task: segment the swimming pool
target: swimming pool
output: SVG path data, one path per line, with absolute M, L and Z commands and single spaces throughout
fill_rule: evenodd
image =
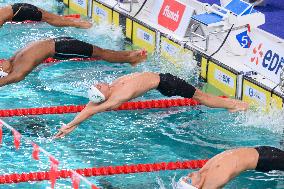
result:
M 98 114 L 82 124 L 69 136 L 60 140 L 52 140 L 51 138 L 62 122 L 67 123 L 73 118 L 75 114 L 34 116 L 25 117 L 5 118 L 4 120 L 13 126 L 23 134 L 36 142 L 61 161 L 59 168 L 81 168 L 86 167 L 158 162 L 209 158 L 222 151 L 241 146 L 270 145 L 281 148 L 280 142 L 283 129 L 283 112 L 275 110 L 265 114 L 257 111 L 250 111 L 246 113 L 230 114 L 224 109 L 212 109 L 200 106 L 193 108 L 189 107 L 152 110 L 110 112 Z M 93 62 L 66 62 L 50 65 L 41 65 L 20 83 L 1 88 L 0 101 L 1 109 L 63 105 L 87 103 L 86 90 L 91 83 L 97 80 L 109 82 L 122 75 L 138 71 L 154 71 L 171 72 L 181 76 L 201 87 L 203 83 L 199 81 L 194 66 L 190 66 L 187 60 L 181 63 L 191 69 L 182 72 L 172 64 L 157 55 L 153 55 L 145 62 L 134 69 L 126 64 L 112 64 L 101 61 Z M 71 28 L 55 28 L 43 23 L 38 24 L 18 25 L 5 25 L 0 31 L 1 40 L 0 49 L 0 58 L 8 58 L 18 49 L 28 42 L 48 37 L 70 36 L 93 43 L 105 48 L 117 49 L 134 48 L 125 42 L 119 29 L 104 25 L 96 26 L 90 30 L 83 30 Z M 46 157 L 41 156 L 41 163 L 35 161 L 30 158 L 31 148 L 30 144 L 23 144 L 17 152 L 12 145 L 12 137 L 10 131 L 4 130 L 3 143 L 1 150 L 0 174 L 18 172 L 44 171 L 49 169 L 49 162 Z M 156 179 L 161 180 L 166 188 L 171 188 L 171 180 L 174 176 L 178 178 L 190 171 L 167 171 L 165 172 L 88 178 L 102 188 L 163 188 Z M 225 188 L 283 188 L 284 182 L 283 173 L 275 172 L 267 174 L 250 171 L 243 174 L 228 184 Z M 0 188 L 49 188 L 50 184 L 47 181 L 9 185 L 0 185 Z M 56 1 L 42 2 L 28 1 L 45 9 L 56 11 Z M 135 100 L 165 98 L 156 91 L 152 91 Z M 57 188 L 71 188 L 70 180 L 57 180 Z M 204 89 L 211 88 L 205 84 Z

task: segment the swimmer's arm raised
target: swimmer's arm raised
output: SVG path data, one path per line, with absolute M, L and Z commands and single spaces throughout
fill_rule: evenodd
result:
M 87 106 L 74 118 L 71 122 L 59 129 L 59 131 L 55 136 L 55 138 L 59 138 L 62 137 L 71 132 L 77 127 L 77 125 L 84 121 L 93 115 L 97 113 L 103 112 L 109 110 L 110 110 L 120 105 L 121 103 L 118 102 L 113 100 L 109 100 L 99 105 L 91 102 L 89 102 Z

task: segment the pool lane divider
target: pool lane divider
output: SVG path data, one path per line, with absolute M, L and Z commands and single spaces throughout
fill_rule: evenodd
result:
M 185 98 L 180 98 L 178 99 L 171 99 L 149 100 L 145 101 L 127 102 L 123 103 L 121 106 L 114 110 L 117 110 L 115 111 L 124 110 L 135 110 L 144 109 L 165 108 L 175 107 L 188 106 L 196 106 L 201 104 L 197 101 L 193 99 Z M 12 117 L 16 116 L 35 115 L 54 114 L 58 114 L 75 113 L 80 112 L 84 109 L 86 105 L 66 105 L 62 106 L 43 107 L 35 108 L 30 108 L 12 109 L 0 110 L 0 117 Z
M 44 149 L 39 146 L 33 141 L 32 141 L 24 136 L 23 136 L 14 128 L 0 119 L 0 148 L 2 144 L 2 127 L 4 127 L 8 129 L 13 132 L 12 133 L 14 138 L 14 145 L 16 150 L 20 149 L 21 139 L 22 139 L 33 146 L 32 157 L 35 160 L 39 160 L 39 154 L 40 152 L 47 156 L 49 158 L 50 164 L 50 171 L 45 172 L 50 176 L 45 180 L 49 180 L 51 184 L 51 188 L 54 189 L 56 180 L 57 180 L 58 176 L 58 167 L 60 162 L 52 155 Z M 84 181 L 90 188 L 95 189 L 100 189 L 84 177 L 78 173 L 72 170 L 69 170 L 69 177 L 71 178 L 72 184 L 74 189 L 78 189 L 79 188 L 80 180 Z M 14 176 L 10 177 L 9 176 L 5 179 L 6 175 L 3 177 L 0 176 L 0 184 L 6 184 L 10 182 L 15 184 L 14 180 L 19 178 Z M 30 178 L 31 180 L 31 177 L 27 177 Z
M 51 57 L 46 59 L 41 63 L 55 63 L 67 61 L 97 61 L 102 59 L 99 57 L 83 58 L 73 58 L 65 60 L 56 59 Z M 6 60 L 7 59 L 0 59 L 0 64 Z
M 148 164 L 136 164 L 130 165 L 114 166 L 110 166 L 98 167 L 78 169 L 72 170 L 73 171 L 85 177 L 99 176 L 103 176 L 121 174 L 129 174 L 138 173 L 153 172 L 170 170 L 187 169 L 194 169 L 201 168 L 207 163 L 208 159 L 202 160 L 190 160 L 186 161 L 168 162 L 164 162 Z M 19 173 L 8 174 L 4 175 L 0 175 L 0 184 L 8 184 L 24 182 L 35 181 L 42 181 L 50 179 L 50 172 L 46 171 L 47 172 L 41 172 Z M 71 170 L 59 170 L 61 171 L 57 171 L 57 175 L 56 179 L 63 179 L 71 177 L 72 173 Z

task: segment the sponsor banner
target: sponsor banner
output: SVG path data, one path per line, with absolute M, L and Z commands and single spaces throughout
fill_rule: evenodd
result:
M 215 69 L 214 75 L 215 79 L 224 84 L 224 85 L 228 85 L 229 87 L 234 88 L 235 86 L 235 84 L 233 78 L 227 74 L 223 72 L 218 69 Z
M 87 16 L 88 11 L 87 7 L 88 3 L 88 0 L 70 0 L 69 3 L 69 8 L 85 16 Z
M 87 8 L 87 0 L 72 0 L 73 3 L 81 7 L 82 8 Z
M 135 22 L 133 24 L 133 43 L 139 46 L 140 47 L 144 48 L 150 52 L 153 52 L 155 49 L 155 43 L 156 45 L 155 38 L 155 32 Z
M 180 53 L 182 49 L 180 45 L 170 40 L 165 37 L 161 37 L 161 46 L 160 51 L 161 49 L 161 55 L 170 61 L 175 63 L 177 61 L 176 56 L 177 58 L 178 53 Z
M 244 80 L 243 87 L 243 100 L 252 104 L 261 106 L 265 106 L 269 104 L 270 100 L 270 92 L 246 80 Z
M 187 29 L 189 25 L 194 9 L 185 4 L 182 3 L 176 0 L 156 0 L 152 10 L 154 16 L 150 20 L 155 23 L 173 32 L 177 35 L 183 37 L 184 37 Z
M 95 2 L 94 3 L 93 8 L 93 12 L 92 16 L 94 21 L 99 23 L 103 23 L 102 22 L 111 24 L 112 20 L 112 10 L 105 6 L 99 3 Z
M 142 28 L 138 27 L 136 31 L 136 34 L 137 38 L 147 43 L 152 44 L 153 44 L 154 40 L 154 37 L 156 37 L 152 35 L 147 31 L 146 31 Z
M 235 96 L 236 92 L 236 84 L 237 76 L 233 73 L 217 65 L 212 62 L 209 63 L 208 74 L 208 82 L 228 95 L 233 96 Z
M 280 75 L 281 71 L 284 67 L 284 48 L 283 44 L 277 44 L 263 36 L 257 35 L 252 38 L 252 41 L 250 47 L 248 51 L 248 54 L 244 63 L 246 65 L 272 81 L 276 83 L 280 83 Z
M 192 60 L 191 62 L 193 56 L 193 52 L 190 50 L 182 48 L 180 44 L 176 43 L 169 39 L 163 36 L 161 38 L 161 45 L 160 51 L 161 49 L 161 55 L 171 62 L 176 64 L 183 63 L 187 60 L 186 62 L 192 63 Z

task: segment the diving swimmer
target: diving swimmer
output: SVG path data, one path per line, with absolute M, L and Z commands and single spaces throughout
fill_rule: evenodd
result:
M 84 109 L 68 124 L 63 126 L 55 136 L 55 138 L 62 137 L 74 130 L 79 124 L 93 115 L 102 112 L 109 110 L 112 110 L 118 107 L 123 103 L 139 96 L 150 90 L 155 89 L 159 91 L 162 94 L 169 97 L 174 96 L 180 96 L 186 98 L 192 98 L 207 106 L 217 108 L 225 108 L 232 112 L 243 111 L 248 109 L 248 104 L 238 100 L 226 98 L 226 99 L 207 94 L 196 88 L 184 80 L 172 75 L 168 73 L 165 74 L 161 73 L 146 72 L 142 73 L 133 73 L 116 79 L 112 84 L 102 83 L 92 86 L 88 92 L 88 94 L 90 101 Z
M 24 79 L 30 72 L 47 58 L 52 57 L 56 59 L 66 60 L 73 58 L 86 58 L 97 57 L 109 62 L 126 63 L 124 62 L 130 63 L 133 67 L 147 58 L 147 53 L 145 50 L 123 51 L 115 51 L 101 48 L 91 44 L 69 37 L 57 37 L 59 38 L 40 40 L 29 44 L 18 52 L 11 58 L 7 60 L 1 61 L 0 66 L 0 87 L 11 83 L 15 83 L 20 81 Z
M 190 188 L 207 189 L 214 189 L 221 188 L 227 183 L 242 172 L 248 170 L 254 170 L 262 172 L 268 172 L 274 170 L 284 171 L 284 151 L 274 147 L 266 146 L 260 146 L 252 148 L 239 148 L 231 150 L 228 150 L 215 156 L 208 161 L 199 171 L 191 173 L 186 177 L 183 178 L 183 182 L 187 183 L 193 187 Z
M 33 5 L 25 3 L 16 3 L 14 4 L 5 6 L 5 7 L 0 8 L 0 27 L 6 22 L 11 21 L 18 22 L 27 21 L 25 20 L 36 21 L 41 21 L 46 22 L 51 25 L 58 27 L 76 27 L 86 29 L 91 27 L 92 25 L 93 24 L 87 21 L 72 19 L 61 16 L 54 14 L 48 12 Z

